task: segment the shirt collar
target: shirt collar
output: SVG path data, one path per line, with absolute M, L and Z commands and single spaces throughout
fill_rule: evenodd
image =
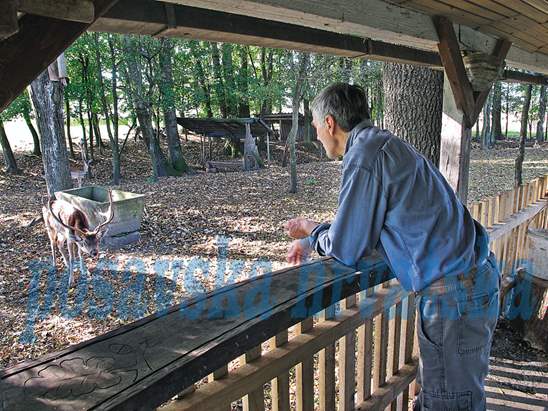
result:
M 366 128 L 373 127 L 373 122 L 369 119 L 365 119 L 359 123 L 350 131 L 349 136 L 347 140 L 345 148 L 345 153 L 343 154 L 346 154 L 352 145 L 357 134 L 362 130 Z

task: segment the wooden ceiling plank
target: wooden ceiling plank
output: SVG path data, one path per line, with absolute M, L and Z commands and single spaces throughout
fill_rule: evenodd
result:
M 491 20 L 478 16 L 455 7 L 453 7 L 441 2 L 429 0 L 412 0 L 405 6 L 409 5 L 409 6 L 425 12 L 431 16 L 439 14 L 451 18 L 454 22 L 468 25 L 472 27 L 476 27 L 480 25 L 485 25 L 492 21 Z
M 501 4 L 497 3 L 496 1 L 490 0 L 467 0 L 470 2 L 482 7 L 486 8 L 490 10 L 506 17 L 510 17 L 516 15 L 516 11 L 510 9 Z
M 505 2 L 499 1 L 507 7 L 518 12 L 518 13 L 526 16 L 540 23 L 544 23 L 548 21 L 548 15 L 539 11 L 538 9 L 520 0 L 514 1 L 503 1 Z
M 496 22 L 484 27 L 491 27 L 505 33 L 510 36 L 523 40 L 538 48 L 542 46 L 547 43 L 546 39 L 548 36 L 546 35 L 533 35 L 527 32 L 522 30 L 521 28 L 517 28 L 518 24 L 511 24 L 507 21 L 503 22 Z
M 0 3 L 0 41 L 15 34 L 19 29 L 17 15 L 17 0 L 7 0 Z
M 94 20 L 95 10 L 93 1 L 89 0 L 19 0 L 18 10 L 25 13 L 64 20 L 86 23 L 92 23 Z
M 490 20 L 498 20 L 507 16 L 493 11 L 487 8 L 480 6 L 468 1 L 464 0 L 443 0 L 443 3 L 451 7 L 454 7 L 468 13 L 474 14 L 476 16 Z
M 531 6 L 546 14 L 548 17 L 548 2 L 544 0 L 521 0 L 527 3 Z

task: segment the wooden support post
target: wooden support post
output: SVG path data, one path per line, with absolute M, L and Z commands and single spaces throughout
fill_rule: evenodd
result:
M 333 343 L 328 345 L 319 352 L 319 391 L 320 411 L 330 411 L 335 409 L 335 344 Z M 334 318 L 335 314 L 335 306 L 330 306 L 321 312 L 319 321 L 320 323 Z
M 358 329 L 358 338 L 357 377 L 357 403 L 359 404 L 367 400 L 371 397 L 371 385 L 373 358 L 373 354 L 372 350 L 373 346 L 373 321 L 370 317 Z M 373 294 L 373 289 L 369 288 L 366 292 L 362 292 L 359 296 L 367 299 L 369 297 Z
M 272 410 L 275 411 L 289 411 L 290 407 L 289 396 L 289 373 L 286 371 L 275 378 L 271 382 Z M 270 340 L 270 351 L 287 343 L 288 339 L 288 333 L 286 329 Z
M 471 142 L 471 129 L 468 125 L 465 113 L 457 107 L 456 99 L 453 93 L 450 81 L 446 72 L 444 79 L 443 113 L 442 122 L 441 147 L 439 169 L 450 185 L 455 191 L 464 205 L 467 201 Z
M 439 39 L 438 48 L 441 60 L 445 70 L 441 149 L 440 158 L 440 170 L 463 203 L 466 204 L 468 187 L 470 155 L 471 130 L 490 91 L 491 85 L 475 94 L 466 72 L 460 51 L 460 47 L 451 21 L 445 17 L 434 15 L 433 20 Z M 507 53 L 511 45 L 509 41 L 501 39 L 496 44 L 493 54 L 497 59 L 498 67 L 502 66 Z
M 262 384 L 260 387 L 252 391 L 247 395 L 243 399 L 243 411 L 265 411 L 264 402 L 264 392 Z M 249 363 L 261 357 L 261 346 L 259 345 L 253 349 L 249 351 L 240 358 L 240 363 L 241 365 Z
M 354 402 L 355 380 L 355 353 L 356 335 L 355 330 L 353 330 L 339 340 L 339 354 L 338 358 L 339 372 L 339 411 L 353 411 L 355 407 Z M 352 308 L 356 305 L 356 296 L 353 295 L 341 302 L 341 310 Z
M 213 373 L 208 376 L 208 381 L 211 382 L 221 380 L 227 376 L 228 372 L 228 365 L 225 365 Z M 225 406 L 217 408 L 216 411 L 230 411 L 231 409 L 231 405 L 229 401 Z
M 313 356 L 311 352 L 311 355 L 296 366 L 297 406 L 297 411 L 314 411 L 314 373 Z M 313 328 L 313 319 L 311 316 L 295 326 L 296 335 L 304 334 Z

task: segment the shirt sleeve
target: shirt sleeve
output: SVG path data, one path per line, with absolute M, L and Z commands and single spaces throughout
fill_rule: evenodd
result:
M 321 255 L 334 257 L 345 265 L 354 266 L 363 255 L 371 253 L 375 248 L 380 238 L 380 234 L 383 226 L 387 207 L 387 202 L 381 184 L 370 171 L 356 166 L 347 166 L 343 172 L 338 208 L 335 218 L 331 224 L 321 224 L 314 229 L 309 238 L 310 245 Z

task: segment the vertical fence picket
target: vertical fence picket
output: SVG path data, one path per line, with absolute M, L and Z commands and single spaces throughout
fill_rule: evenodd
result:
M 289 411 L 290 407 L 289 394 L 289 373 L 287 370 L 271 381 L 271 385 L 272 407 L 273 411 Z M 275 348 L 280 347 L 287 343 L 288 339 L 288 331 L 285 330 L 270 339 L 269 343 L 269 347 L 271 350 Z
M 373 359 L 373 319 L 367 319 L 358 329 L 357 337 L 358 341 L 357 376 L 357 402 L 360 403 L 370 398 L 371 394 L 371 383 Z M 365 292 L 361 293 L 360 296 L 366 298 L 370 297 L 373 293 L 373 289 L 371 288 Z
M 339 411 L 350 411 L 354 410 L 355 373 L 355 353 L 356 335 L 354 330 L 353 330 L 339 340 L 339 353 L 338 357 L 339 375 Z M 352 295 L 341 302 L 341 310 L 352 308 L 356 305 L 356 296 Z
M 265 411 L 264 396 L 264 388 L 262 385 L 258 388 L 253 390 L 243 397 L 243 411 Z M 261 345 L 259 345 L 254 348 L 250 350 L 240 357 L 240 365 L 251 363 L 255 360 L 261 357 Z
M 314 374 L 313 353 L 310 353 L 310 355 L 303 359 L 303 361 L 296 366 L 296 377 L 297 411 L 313 411 L 314 407 Z M 295 326 L 296 335 L 304 334 L 313 328 L 313 318 L 311 316 Z
M 320 411 L 331 411 L 335 409 L 335 344 L 331 343 L 319 352 L 319 405 Z M 330 306 L 321 312 L 319 321 L 325 321 L 333 318 L 335 314 L 335 306 Z

